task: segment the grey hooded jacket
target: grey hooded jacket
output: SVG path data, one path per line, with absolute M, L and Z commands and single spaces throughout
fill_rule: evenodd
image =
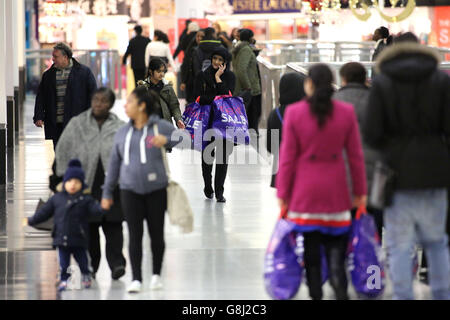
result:
M 155 147 L 150 143 L 154 135 L 153 125 L 157 123 L 159 134 L 167 136 L 168 142 L 165 146 L 167 148 L 172 148 L 181 141 L 181 135 L 179 140 L 175 140 L 172 134 L 176 129 L 170 123 L 156 115 L 152 115 L 149 119 L 146 126 L 139 130 L 133 127 L 132 120 L 126 125 L 119 129 L 114 139 L 114 145 L 111 154 L 103 191 L 103 198 L 111 199 L 115 187 L 119 180 L 120 190 L 127 190 L 141 195 L 150 193 L 167 187 L 168 183 L 168 179 L 162 158 L 162 152 L 160 148 Z
M 92 110 L 91 108 L 86 111 L 71 119 L 65 128 L 59 140 L 55 151 L 56 155 L 56 172 L 58 176 L 63 176 L 67 168 L 68 162 L 74 158 L 78 158 L 81 162 L 86 178 L 86 183 L 91 189 L 94 182 L 95 174 L 98 164 L 100 158 L 103 168 L 107 168 L 110 155 L 113 145 L 114 137 L 119 128 L 126 124 L 114 114 L 110 113 L 108 117 L 100 129 L 95 119 L 92 115 Z

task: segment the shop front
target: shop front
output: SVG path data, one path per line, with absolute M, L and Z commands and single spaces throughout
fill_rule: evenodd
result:
M 380 3 L 376 0 L 366 1 L 370 6 L 365 8 L 361 0 L 310 0 L 306 1 L 296 0 L 230 0 L 226 5 L 231 8 L 232 14 L 223 15 L 224 10 L 219 10 L 206 16 L 211 22 L 218 22 L 224 30 L 230 31 L 234 28 L 248 28 L 254 30 L 256 41 L 310 39 L 322 41 L 370 41 L 374 30 L 381 26 L 387 26 L 393 35 L 401 32 L 410 31 L 418 35 L 424 43 L 437 45 L 438 43 L 432 39 L 433 33 L 432 27 L 435 22 L 435 11 L 439 12 L 442 5 L 450 5 L 450 0 L 440 0 L 439 5 L 436 1 L 418 0 L 395 1 L 396 5 L 392 5 L 390 1 Z

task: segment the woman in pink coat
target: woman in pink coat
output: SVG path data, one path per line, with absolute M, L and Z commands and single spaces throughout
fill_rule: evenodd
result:
M 287 219 L 297 223 L 297 232 L 302 232 L 304 236 L 304 256 L 307 280 L 311 299 L 322 299 L 321 260 L 321 244 L 325 249 L 328 265 L 330 283 L 336 294 L 336 299 L 348 299 L 346 274 L 344 260 L 351 223 L 351 208 L 365 205 L 367 190 L 363 154 L 356 116 L 352 105 L 331 99 L 334 90 L 332 86 L 333 77 L 330 68 L 323 64 L 317 64 L 310 68 L 304 86 L 307 98 L 290 106 L 287 110 L 285 116 L 280 154 L 280 163 L 276 183 L 280 206 L 288 211 Z M 354 197 L 352 201 L 347 183 L 343 151 L 346 151 L 351 173 Z

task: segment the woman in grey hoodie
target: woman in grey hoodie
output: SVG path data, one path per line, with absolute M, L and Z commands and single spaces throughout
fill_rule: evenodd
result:
M 172 139 L 172 135 L 175 129 L 171 124 L 157 115 L 157 104 L 155 94 L 143 87 L 138 87 L 130 95 L 125 106 L 125 111 L 130 119 L 129 123 L 118 130 L 114 140 L 114 144 L 111 154 L 103 192 L 102 207 L 107 211 L 113 202 L 112 197 L 113 191 L 118 181 L 120 185 L 121 201 L 129 232 L 129 254 L 131 262 L 133 280 L 127 291 L 135 294 L 141 290 L 142 276 L 141 271 L 142 251 L 143 223 L 146 219 L 151 242 L 151 246 L 153 261 L 153 276 L 151 282 L 151 289 L 160 289 L 162 285 L 160 276 L 165 246 L 164 237 L 164 219 L 167 206 L 167 193 L 168 179 L 162 157 L 161 147 L 172 148 L 181 141 Z M 154 129 L 156 125 L 159 133 L 155 136 Z

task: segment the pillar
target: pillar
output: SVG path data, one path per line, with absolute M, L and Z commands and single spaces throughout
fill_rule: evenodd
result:
M 6 185 L 6 109 L 7 105 L 6 101 L 6 82 L 5 77 L 6 71 L 5 67 L 6 63 L 6 48 L 5 29 L 6 25 L 5 16 L 5 2 L 0 0 L 0 185 Z

